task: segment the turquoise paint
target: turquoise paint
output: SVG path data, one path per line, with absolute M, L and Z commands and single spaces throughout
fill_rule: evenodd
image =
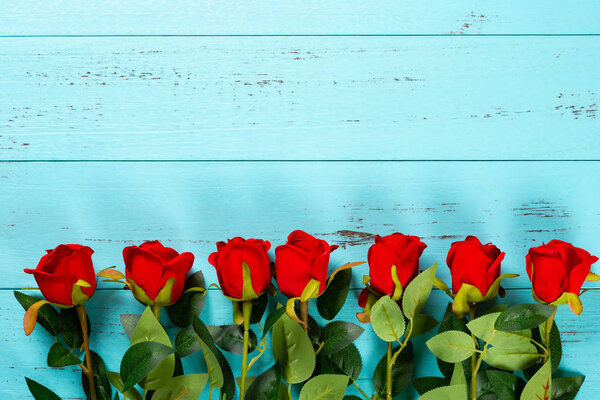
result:
M 148 239 L 159 239 L 171 247 L 196 254 L 195 270 L 203 269 L 209 283 L 217 280 L 206 259 L 217 241 L 236 235 L 261 237 L 279 245 L 291 230 L 301 228 L 343 247 L 332 254 L 332 268 L 347 261 L 364 260 L 373 235 L 398 231 L 420 235 L 428 245 L 420 266 L 440 262 L 439 277 L 450 282 L 444 259 L 450 243 L 472 233 L 495 243 L 507 253 L 502 271 L 524 273 L 523 257 L 529 247 L 554 238 L 565 239 L 600 255 L 598 108 L 600 47 L 599 2 L 477 1 L 379 2 L 333 1 L 169 3 L 163 1 L 89 2 L 56 0 L 0 4 L 0 248 L 0 300 L 2 397 L 30 398 L 22 376 L 29 376 L 53 388 L 64 398 L 82 398 L 78 370 L 51 370 L 44 365 L 51 340 L 39 329 L 27 338 L 21 328 L 23 313 L 10 290 L 34 284 L 21 269 L 34 266 L 44 250 L 62 242 L 79 242 L 94 247 L 97 268 L 116 264 L 122 271 L 121 248 Z M 558 318 L 564 344 L 563 373 L 589 375 L 577 399 L 592 399 L 600 388 L 595 355 L 600 328 L 597 293 L 583 295 L 584 314 L 578 318 L 562 306 Z M 114 371 L 128 342 L 121 329 L 118 314 L 143 310 L 127 293 L 103 284 L 89 305 L 93 322 L 92 346 L 99 347 L 100 333 L 111 342 L 99 351 Z M 360 385 L 370 393 L 369 375 L 385 349 L 369 328 L 357 342 L 365 362 Z M 208 324 L 230 323 L 230 303 L 212 290 L 202 316 Z M 507 282 L 507 303 L 531 302 L 528 279 L 523 276 Z M 341 317 L 353 322 L 363 265 L 355 270 L 350 297 Z M 421 337 L 416 376 L 437 374 L 433 356 L 426 351 Z M 439 319 L 448 299 L 435 290 L 426 310 Z M 185 360 L 186 372 L 203 371 L 200 355 Z M 272 360 L 269 353 L 254 367 L 261 372 Z M 240 356 L 228 355 L 238 374 Z

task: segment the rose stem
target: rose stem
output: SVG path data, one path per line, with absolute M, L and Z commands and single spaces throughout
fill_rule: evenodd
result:
M 245 393 L 246 376 L 248 371 L 247 359 L 248 357 L 249 333 L 251 313 L 252 311 L 252 301 L 246 299 L 243 303 L 244 333 L 243 338 L 242 369 L 240 385 L 240 395 L 239 399 L 243 400 Z
M 152 305 L 151 308 L 153 313 L 158 321 L 160 322 L 161 308 L 161 306 L 156 305 Z
M 89 345 L 88 329 L 87 318 L 86 305 L 77 305 L 76 308 L 77 313 L 80 323 L 83 335 L 83 342 L 85 350 L 86 369 L 85 373 L 88 378 L 90 394 L 92 400 L 96 400 L 97 398 L 95 384 L 94 382 L 93 369 Z
M 386 383 L 387 389 L 387 400 L 391 400 L 392 398 L 392 365 L 391 361 L 392 357 L 392 342 L 388 342 L 387 357 Z
M 304 302 L 300 302 L 300 305 L 301 317 L 304 324 L 304 329 L 308 334 L 308 300 Z
M 553 326 L 554 320 L 557 311 L 557 307 L 558 306 L 554 305 L 554 310 L 552 314 L 548 319 L 545 324 L 545 341 L 544 343 L 546 347 L 547 351 L 547 352 L 543 357 L 543 362 L 545 362 L 550 354 L 550 336 L 551 330 Z
M 471 367 L 472 375 L 471 377 L 472 393 L 476 395 L 477 389 L 476 375 L 477 371 L 476 370 L 477 354 L 475 351 L 471 357 Z M 470 318 L 470 322 L 477 318 L 477 304 L 471 304 L 469 312 Z M 471 333 L 471 337 L 473 338 L 476 349 L 479 349 L 479 343 L 475 335 Z

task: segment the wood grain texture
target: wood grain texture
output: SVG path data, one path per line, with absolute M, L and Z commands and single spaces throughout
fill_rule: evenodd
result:
M 33 278 L 19 271 L 36 265 L 44 250 L 60 243 L 82 243 L 93 247 L 96 268 L 116 265 L 122 270 L 122 247 L 155 238 L 180 251 L 192 251 L 196 257 L 195 267 L 203 270 L 208 282 L 216 282 L 215 271 L 206 261 L 218 241 L 235 236 L 263 238 L 270 241 L 274 247 L 285 242 L 287 235 L 295 229 L 302 229 L 343 247 L 332 254 L 332 268 L 347 262 L 365 260 L 374 234 L 385 235 L 396 231 L 420 236 L 428 245 L 421 260 L 423 267 L 439 262 L 439 276 L 449 282 L 449 272 L 444 263 L 451 243 L 473 233 L 484 242 L 492 241 L 507 254 L 502 266 L 504 272 L 516 272 L 524 275 L 506 282 L 504 286 L 526 288 L 530 285 L 524 271 L 524 256 L 530 247 L 555 238 L 567 240 L 597 255 L 600 251 L 597 234 L 600 229 L 600 213 L 598 209 L 600 163 L 580 162 L 435 162 L 226 162 L 165 162 L 125 163 L 121 162 L 41 163 L 0 163 L 0 239 L 0 270 L 3 274 L 2 288 L 32 287 Z M 360 266 L 356 276 L 367 272 L 366 266 Z
M 8 398 L 30 398 L 23 376 L 27 376 L 43 383 L 56 390 L 62 399 L 84 399 L 80 386 L 81 372 L 76 368 L 53 369 L 45 366 L 47 352 L 54 339 L 42 329 L 38 327 L 30 337 L 25 336 L 22 329 L 22 319 L 24 312 L 9 290 L 0 290 L 0 314 L 4 325 L 3 346 L 0 346 L 0 371 L 2 375 L 2 393 Z M 567 306 L 561 306 L 557 315 L 557 323 L 561 331 L 561 339 L 563 343 L 563 360 L 559 371 L 561 375 L 588 375 L 577 399 L 592 399 L 600 388 L 600 376 L 595 358 L 586 356 L 595 353 L 598 332 L 597 325 L 589 323 L 600 318 L 600 296 L 590 293 L 583 295 L 584 313 L 578 317 L 571 313 Z M 92 322 L 91 347 L 97 349 L 108 365 L 109 370 L 118 371 L 122 355 L 130 342 L 120 326 L 119 313 L 141 313 L 144 309 L 127 291 L 99 290 L 88 304 Z M 370 394 L 373 390 L 370 379 L 377 362 L 385 353 L 385 344 L 377 338 L 370 325 L 362 325 L 366 331 L 355 342 L 362 356 L 363 364 L 359 385 Z M 217 291 L 211 290 L 201 317 L 207 324 L 231 324 L 231 303 Z M 427 349 L 424 342 L 432 336 L 433 331 L 415 340 L 416 376 L 441 376 L 435 362 L 435 358 Z M 448 302 L 448 296 L 435 289 L 424 311 L 440 320 Z M 356 304 L 359 290 L 352 290 L 338 318 L 357 323 L 355 313 L 360 310 Z M 183 360 L 185 373 L 204 372 L 205 366 L 201 354 L 197 353 Z M 512 289 L 501 302 L 511 304 L 532 301 L 530 290 Z M 273 364 L 272 352 L 267 351 L 251 370 L 251 375 L 262 372 Z M 235 375 L 239 377 L 241 356 L 226 353 Z M 417 395 L 411 390 L 399 396 L 399 400 L 416 399 Z M 175 328 L 171 326 L 167 329 L 174 338 Z M 163 314 L 163 323 L 169 325 L 168 319 Z M 207 399 L 207 389 L 200 398 Z M 314 305 L 311 314 L 317 315 Z M 347 393 L 353 393 L 355 389 L 351 387 Z M 286 299 L 277 297 L 282 303 Z
M 525 2 L 514 0 L 496 2 L 473 0 L 448 2 L 443 0 L 362 2 L 357 0 L 339 1 L 294 0 L 283 2 L 272 0 L 249 2 L 240 0 L 226 1 L 196 1 L 133 0 L 127 1 L 103 0 L 94 2 L 57 0 L 44 1 L 37 0 L 25 2 L 1 2 L 0 11 L 3 20 L 0 29 L 1 35 L 114 35 L 133 34 L 137 35 L 158 34 L 240 34 L 244 35 L 269 34 L 505 34 L 599 33 L 598 16 L 600 9 L 597 1 L 591 0 L 568 2 L 554 0 Z
M 599 159 L 600 147 L 597 137 L 600 84 L 595 72 L 600 64 L 600 39 L 593 37 L 334 37 L 260 37 L 130 38 L 0 38 L 0 58 L 11 61 L 0 65 L 0 160 L 432 160 Z

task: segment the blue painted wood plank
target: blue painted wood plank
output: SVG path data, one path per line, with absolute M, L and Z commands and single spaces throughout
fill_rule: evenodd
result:
M 53 369 L 45 366 L 47 352 L 54 339 L 39 327 L 29 338 L 25 336 L 22 329 L 22 319 L 24 312 L 9 290 L 0 290 L 0 311 L 3 315 L 2 328 L 4 333 L 3 346 L 0 346 L 0 370 L 2 374 L 2 392 L 8 398 L 30 398 L 23 376 L 27 376 L 48 385 L 59 393 L 63 399 L 83 399 L 80 384 L 80 371 L 76 368 Z M 560 370 L 563 375 L 588 375 L 577 399 L 591 399 L 600 389 L 600 376 L 594 356 L 600 327 L 600 296 L 588 293 L 582 296 L 585 312 L 578 317 L 571 313 L 566 306 L 561 306 L 557 315 L 557 323 L 560 329 L 563 343 L 563 359 Z M 122 354 L 127 350 L 128 340 L 121 327 L 118 316 L 122 313 L 141 313 L 143 307 L 126 291 L 102 290 L 97 292 L 88 305 L 92 326 L 91 347 L 97 349 L 105 360 L 110 370 L 118 371 Z M 373 390 L 370 381 L 371 375 L 379 359 L 385 354 L 385 345 L 376 336 L 369 325 L 362 325 L 366 331 L 356 342 L 363 359 L 363 368 L 358 385 L 369 393 Z M 231 324 L 231 303 L 216 291 L 210 291 L 201 317 L 206 324 Z M 425 376 L 440 375 L 433 356 L 426 348 L 425 342 L 433 333 L 429 333 L 415 340 L 416 358 L 415 376 Z M 435 289 L 424 311 L 440 320 L 448 302 L 448 296 Z M 356 303 L 359 290 L 353 290 L 338 318 L 358 323 L 354 315 L 359 309 Z M 502 303 L 513 304 L 521 302 L 532 302 L 530 290 L 511 289 Z M 201 354 L 197 353 L 183 360 L 186 373 L 204 372 L 205 368 Z M 271 351 L 267 351 L 252 369 L 251 374 L 260 373 L 273 363 Z M 241 356 L 226 353 L 235 375 L 239 377 Z M 412 390 L 398 399 L 414 399 Z M 176 330 L 171 326 L 168 330 L 173 338 Z M 200 399 L 207 399 L 207 390 Z M 169 324 L 168 319 L 163 317 L 163 323 Z M 281 296 L 278 301 L 286 301 Z
M 569 241 L 599 256 L 600 214 L 598 210 L 600 162 L 240 162 L 212 163 L 178 162 L 132 163 L 110 162 L 56 163 L 0 163 L 0 271 L 4 276 L 0 287 L 9 288 L 32 286 L 32 276 L 13 272 L 36 265 L 44 250 L 60 243 L 84 243 L 96 250 L 94 260 L 98 268 L 116 265 L 122 270 L 122 247 L 155 238 L 180 251 L 192 251 L 196 256 L 195 267 L 204 270 L 208 282 L 217 282 L 214 270 L 206 261 L 216 242 L 233 236 L 256 237 L 268 240 L 275 246 L 284 243 L 288 234 L 295 229 L 303 229 L 343 247 L 332 254 L 332 268 L 346 262 L 364 260 L 375 234 L 388 234 L 396 231 L 421 236 L 428 246 L 422 257 L 422 267 L 440 262 L 440 277 L 448 282 L 450 274 L 444 264 L 451 243 L 472 234 L 498 245 L 506 254 L 502 271 L 521 273 L 520 277 L 504 284 L 509 287 L 530 287 L 524 271 L 524 257 L 529 247 L 557 238 Z M 357 277 L 366 272 L 366 267 L 359 267 Z
M 547 37 L 535 38 L 477 37 L 463 38 L 56 38 L 0 39 L 0 57 L 12 61 L 0 65 L 0 119 L 0 159 L 148 160 L 255 160 L 304 159 L 308 160 L 501 159 L 599 159 L 600 145 L 598 141 L 600 81 L 594 77 L 600 61 L 600 38 Z
M 592 0 L 569 2 L 553 0 L 524 2 L 516 0 L 493 2 L 482 0 L 452 1 L 435 0 L 423 1 L 386 1 L 373 3 L 355 0 L 341 1 L 294 0 L 283 2 L 272 0 L 256 2 L 236 1 L 188 1 L 140 0 L 118 1 L 104 0 L 91 2 L 58 0 L 48 1 L 35 0 L 26 2 L 1 2 L 0 9 L 1 20 L 0 35 L 109 34 L 251 34 L 493 34 L 600 33 L 600 25 L 597 17 L 600 11 L 599 2 Z

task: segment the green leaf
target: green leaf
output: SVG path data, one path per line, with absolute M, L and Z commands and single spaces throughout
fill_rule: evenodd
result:
M 459 331 L 470 334 L 466 326 L 466 319 L 459 319 L 454 313 L 452 309 L 452 303 L 448 303 L 444 316 L 439 326 L 438 333 L 442 333 L 451 330 Z M 444 377 L 449 381 L 453 373 L 454 368 L 453 363 L 448 363 L 437 358 L 437 362 L 438 366 Z M 463 363 L 463 367 L 467 376 L 471 376 L 471 361 L 466 359 Z
M 261 321 L 267 306 L 269 298 L 269 295 L 266 291 L 256 299 L 252 300 L 252 310 L 250 319 L 250 323 L 253 324 L 259 323 Z
M 392 342 L 400 339 L 404 333 L 405 329 L 405 321 L 401 310 L 397 303 L 388 296 L 382 296 L 372 307 L 370 317 L 373 328 L 378 337 L 387 342 Z
M 352 269 L 346 269 L 340 271 L 336 274 L 328 285 L 326 289 L 317 299 L 317 308 L 320 315 L 327 320 L 332 320 L 339 312 L 343 306 L 348 296 L 352 273 Z
M 459 362 L 454 364 L 454 369 L 453 374 L 451 378 L 450 385 L 454 385 L 467 384 L 464 371 L 462 364 L 462 363 Z
M 364 332 L 363 328 L 355 324 L 344 321 L 334 321 L 327 324 L 324 329 L 322 335 L 323 343 L 322 351 L 325 356 L 339 351 L 350 344 Z
M 327 357 L 330 362 L 335 368 L 334 373 L 338 374 L 341 373 L 347 375 L 354 380 L 358 379 L 359 376 L 362 369 L 362 359 L 359 350 L 354 344 L 350 344 L 339 351 L 331 354 Z
M 420 396 L 427 392 L 442 386 L 447 386 L 449 382 L 445 378 L 441 377 L 420 377 L 412 379 L 412 383 L 415 389 Z
M 64 341 L 70 348 L 80 348 L 83 343 L 83 335 L 80 322 L 76 310 L 73 306 L 72 308 L 61 309 L 59 315 L 59 330 Z M 88 326 L 88 337 L 90 334 L 91 328 L 88 316 L 87 322 Z
M 221 388 L 224 384 L 224 376 L 217 354 L 219 352 L 208 329 L 200 319 L 198 318 L 193 320 L 192 326 L 198 338 L 203 354 L 207 366 L 207 370 L 210 380 L 210 384 L 212 388 Z
M 484 315 L 472 320 L 466 324 L 467 328 L 477 337 L 483 340 L 483 342 L 487 342 L 494 331 L 495 322 L 500 314 L 500 312 L 497 312 Z
M 59 396 L 46 387 L 31 379 L 25 377 L 27 385 L 29 389 L 35 400 L 61 400 Z
M 493 345 L 483 355 L 483 360 L 495 368 L 512 371 L 525 369 L 536 363 L 539 357 L 537 348 L 531 343 L 529 339 L 531 332 L 528 330 L 519 332 L 502 332 L 496 331 L 490 343 Z
M 166 385 L 156 390 L 152 396 L 152 400 L 171 400 L 175 399 L 180 400 L 197 400 L 202 392 L 208 380 L 208 375 L 204 373 L 199 374 L 192 374 L 173 377 Z
M 107 376 L 111 384 L 116 388 L 118 392 L 122 393 L 127 399 L 134 400 L 143 400 L 139 392 L 135 388 L 131 388 L 131 389 L 127 391 L 123 391 L 124 385 L 120 374 L 115 372 L 107 371 Z
M 263 334 L 261 338 L 261 341 L 272 328 L 277 321 L 284 315 L 286 311 L 285 307 L 280 307 L 267 316 L 264 327 L 263 332 Z
M 200 350 L 201 348 L 200 343 L 196 334 L 193 327 L 189 326 L 179 331 L 175 339 L 175 343 L 174 343 L 176 352 L 181 358 L 186 357 Z
M 405 390 L 408 386 L 410 384 L 414 368 L 414 354 L 412 344 L 410 341 L 397 358 L 392 368 L 392 396 L 395 396 Z M 387 392 L 386 375 L 387 363 L 387 354 L 381 358 L 376 367 L 373 374 L 373 383 L 375 391 L 379 394 L 380 397 L 385 398 Z M 400 348 L 398 346 L 392 350 L 394 354 Z
M 552 394 L 552 400 L 574 400 L 579 390 L 585 379 L 585 376 L 575 376 L 573 377 L 568 377 L 552 378 L 552 386 L 551 390 Z
M 115 396 L 114 396 L 113 400 L 120 400 L 120 398 L 118 392 L 115 392 Z
M 525 386 L 522 393 L 521 392 L 520 400 L 529 400 L 533 399 L 550 400 L 551 392 L 551 364 L 548 360 L 536 373 Z
M 120 320 L 124 330 L 130 340 L 132 336 L 136 326 L 138 322 L 141 317 L 141 315 L 137 314 L 121 314 L 120 316 Z
M 467 400 L 467 386 L 463 384 L 459 385 L 456 385 L 439 387 L 427 392 L 418 399 L 420 400 Z
M 275 363 L 272 367 L 263 372 L 262 374 L 255 378 L 246 391 L 245 400 L 278 400 L 278 396 L 281 379 L 281 369 L 278 363 Z
M 201 271 L 199 271 L 186 278 L 184 286 L 184 292 L 179 300 L 166 308 L 169 318 L 174 325 L 181 328 L 185 328 L 191 325 L 193 318 L 198 317 L 202 311 L 205 301 L 204 293 L 196 291 L 191 291 L 186 293 L 186 290 L 196 287 L 201 288 L 206 288 L 204 277 Z
M 54 336 L 58 336 L 60 331 L 59 329 L 58 314 L 55 308 L 48 304 L 44 304 L 39 310 L 37 316 L 37 322 L 47 331 Z M 26 312 L 31 305 L 41 300 L 41 298 L 30 296 L 21 292 L 13 291 L 14 296 Z
M 168 347 L 173 347 L 168 335 L 149 307 L 146 307 L 135 328 L 131 338 L 131 346 L 142 342 L 149 341 L 161 344 Z M 167 383 L 173 375 L 175 364 L 175 357 L 173 353 L 167 357 L 158 365 L 140 382 L 140 386 L 146 389 L 153 390 L 161 387 Z
M 221 326 L 207 326 L 213 337 L 214 343 L 224 350 L 236 354 L 243 354 L 243 344 L 244 328 L 240 325 L 223 325 Z M 249 332 L 249 347 L 248 352 L 250 353 L 255 350 L 257 343 L 257 338 L 255 333 L 251 330 Z
M 436 263 L 421 273 L 408 284 L 404 292 L 402 299 L 402 307 L 404 314 L 409 320 L 413 319 L 414 315 L 419 313 L 423 308 L 429 296 L 432 289 L 437 267 L 437 263 Z
M 163 360 L 174 352 L 172 348 L 159 343 L 146 341 L 135 344 L 126 351 L 121 362 L 120 370 L 121 378 L 124 383 L 124 391 L 128 390 L 143 379 L 160 364 Z
M 348 377 L 343 375 L 326 374 L 317 376 L 309 380 L 302 388 L 299 399 L 302 400 L 342 400 L 348 383 Z
M 496 321 L 495 325 L 495 329 L 505 331 L 515 331 L 535 328 L 547 320 L 555 311 L 555 306 L 534 303 L 532 304 L 518 304 L 513 306 L 502 312 Z
M 495 370 L 487 370 L 486 373 L 495 393 L 496 393 L 500 400 L 518 400 L 519 396 L 525 385 L 525 382 L 515 374 L 503 371 Z
M 98 354 L 93 351 L 90 351 L 90 357 L 91 357 L 94 380 L 98 400 L 111 400 L 112 390 L 104 361 Z M 88 377 L 82 372 L 81 376 L 83 389 L 88 399 L 91 399 L 91 395 L 89 389 L 89 384 Z
M 446 362 L 453 363 L 460 362 L 472 355 L 475 351 L 473 339 L 465 333 L 458 331 L 447 331 L 433 337 L 426 343 L 431 352 L 438 358 Z
M 419 313 L 414 315 L 412 322 L 413 325 L 410 337 L 412 339 L 421 335 L 429 331 L 438 325 L 438 321 L 434 318 L 426 314 Z
M 552 367 L 552 372 L 556 371 L 560 363 L 562 356 L 562 345 L 560 337 L 560 333 L 558 327 L 554 321 L 550 332 L 549 349 L 551 355 Z M 540 333 L 542 343 L 548 346 L 545 342 L 546 329 L 545 328 L 545 323 L 542 323 L 539 327 L 539 335 Z
M 311 376 L 316 364 L 315 354 L 310 339 L 300 324 L 291 320 L 286 314 L 277 321 L 273 327 L 272 342 L 274 357 L 282 367 L 282 375 L 288 383 L 299 383 L 304 381 Z
M 77 365 L 81 363 L 81 360 L 66 348 L 63 344 L 59 343 L 54 343 L 50 349 L 48 354 L 47 361 L 48 366 L 53 367 L 63 367 L 71 365 Z

